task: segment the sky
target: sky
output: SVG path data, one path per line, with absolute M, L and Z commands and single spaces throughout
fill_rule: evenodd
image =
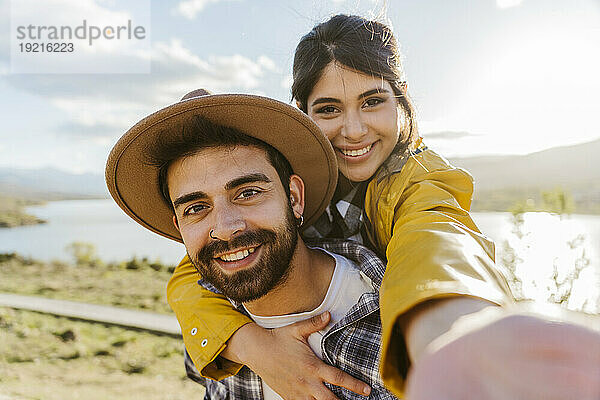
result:
M 170 0 L 0 0 L 0 167 L 23 168 L 54 168 L 77 173 L 102 173 L 111 146 L 131 126 L 150 113 L 179 100 L 186 92 L 203 87 L 215 93 L 238 92 L 268 96 L 292 104 L 290 97 L 292 54 L 299 39 L 318 23 L 337 13 L 358 14 L 390 23 L 401 46 L 406 81 L 417 110 L 419 129 L 427 144 L 449 158 L 493 154 L 524 154 L 552 147 L 587 142 L 600 137 L 600 0 L 305 0 Z M 128 41 L 123 54 L 114 49 L 118 41 L 98 40 L 92 47 L 76 42 L 79 57 L 90 57 L 79 72 L 72 72 L 73 63 L 52 71 L 34 54 L 25 64 L 40 73 L 25 73 L 15 54 L 15 23 L 25 19 L 41 24 L 80 24 L 83 16 L 101 25 L 129 19 L 144 26 L 147 36 L 143 46 Z M 140 72 L 127 70 L 133 62 L 140 62 Z M 54 60 L 69 62 L 65 54 L 56 54 Z

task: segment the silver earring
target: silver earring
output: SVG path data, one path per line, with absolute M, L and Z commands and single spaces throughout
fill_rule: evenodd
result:
M 299 218 L 298 228 L 299 227 L 301 227 L 302 226 L 304 222 L 304 218 L 302 214 Z
M 214 236 L 213 235 L 214 230 L 210 230 L 209 235 L 210 238 L 213 239 L 218 239 Z

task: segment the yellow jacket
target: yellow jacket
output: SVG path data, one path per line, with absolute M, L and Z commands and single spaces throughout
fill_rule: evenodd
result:
M 390 163 L 377 174 L 368 185 L 365 200 L 367 232 L 378 253 L 387 259 L 387 267 L 380 294 L 383 345 L 381 372 L 386 386 L 397 395 L 402 395 L 406 370 L 399 360 L 399 354 L 405 354 L 404 340 L 391 340 L 398 332 L 394 327 L 403 314 L 419 303 L 430 299 L 458 295 L 478 297 L 499 304 L 511 301 L 510 291 L 504 278 L 494 266 L 494 244 L 480 233 L 469 214 L 473 189 L 472 177 L 463 170 L 453 167 L 443 158 L 431 150 L 426 150 L 416 155 Z M 176 269 L 167 287 L 167 297 L 180 322 L 187 351 L 203 376 L 219 380 L 236 373 L 242 367 L 218 356 L 233 333 L 251 320 L 235 310 L 226 298 L 203 289 L 197 284 L 198 274 L 186 256 Z

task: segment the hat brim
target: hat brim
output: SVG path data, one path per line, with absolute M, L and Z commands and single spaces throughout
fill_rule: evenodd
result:
M 299 110 L 287 104 L 260 96 L 236 94 L 225 94 L 197 97 L 179 102 L 155 112 L 139 122 L 126 132 L 114 146 L 107 161 L 105 176 L 110 194 L 125 213 L 146 228 L 167 238 L 182 242 L 182 238 L 172 222 L 173 210 L 162 197 L 159 182 L 159 169 L 149 163 L 149 154 L 158 144 L 168 142 L 169 137 L 179 134 L 181 127 L 191 122 L 198 115 L 216 124 L 234 128 L 248 135 L 268 143 L 279 151 L 289 162 L 294 172 L 302 178 L 305 184 L 305 195 L 304 226 L 310 226 L 324 212 L 332 197 L 337 183 L 337 164 L 335 154 L 330 143 L 313 121 Z

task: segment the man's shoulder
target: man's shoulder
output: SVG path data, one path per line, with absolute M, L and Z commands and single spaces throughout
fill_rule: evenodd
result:
M 385 263 L 372 251 L 363 245 L 355 241 L 338 239 L 316 239 L 305 242 L 307 245 L 313 248 L 320 248 L 344 257 L 348 259 L 378 287 L 380 287 L 385 269 Z
M 369 261 L 381 264 L 385 268 L 383 263 L 372 250 L 358 242 L 353 240 L 322 238 L 306 240 L 307 245 L 312 248 L 320 248 L 335 254 L 345 257 L 358 264 L 359 269 L 362 264 Z

